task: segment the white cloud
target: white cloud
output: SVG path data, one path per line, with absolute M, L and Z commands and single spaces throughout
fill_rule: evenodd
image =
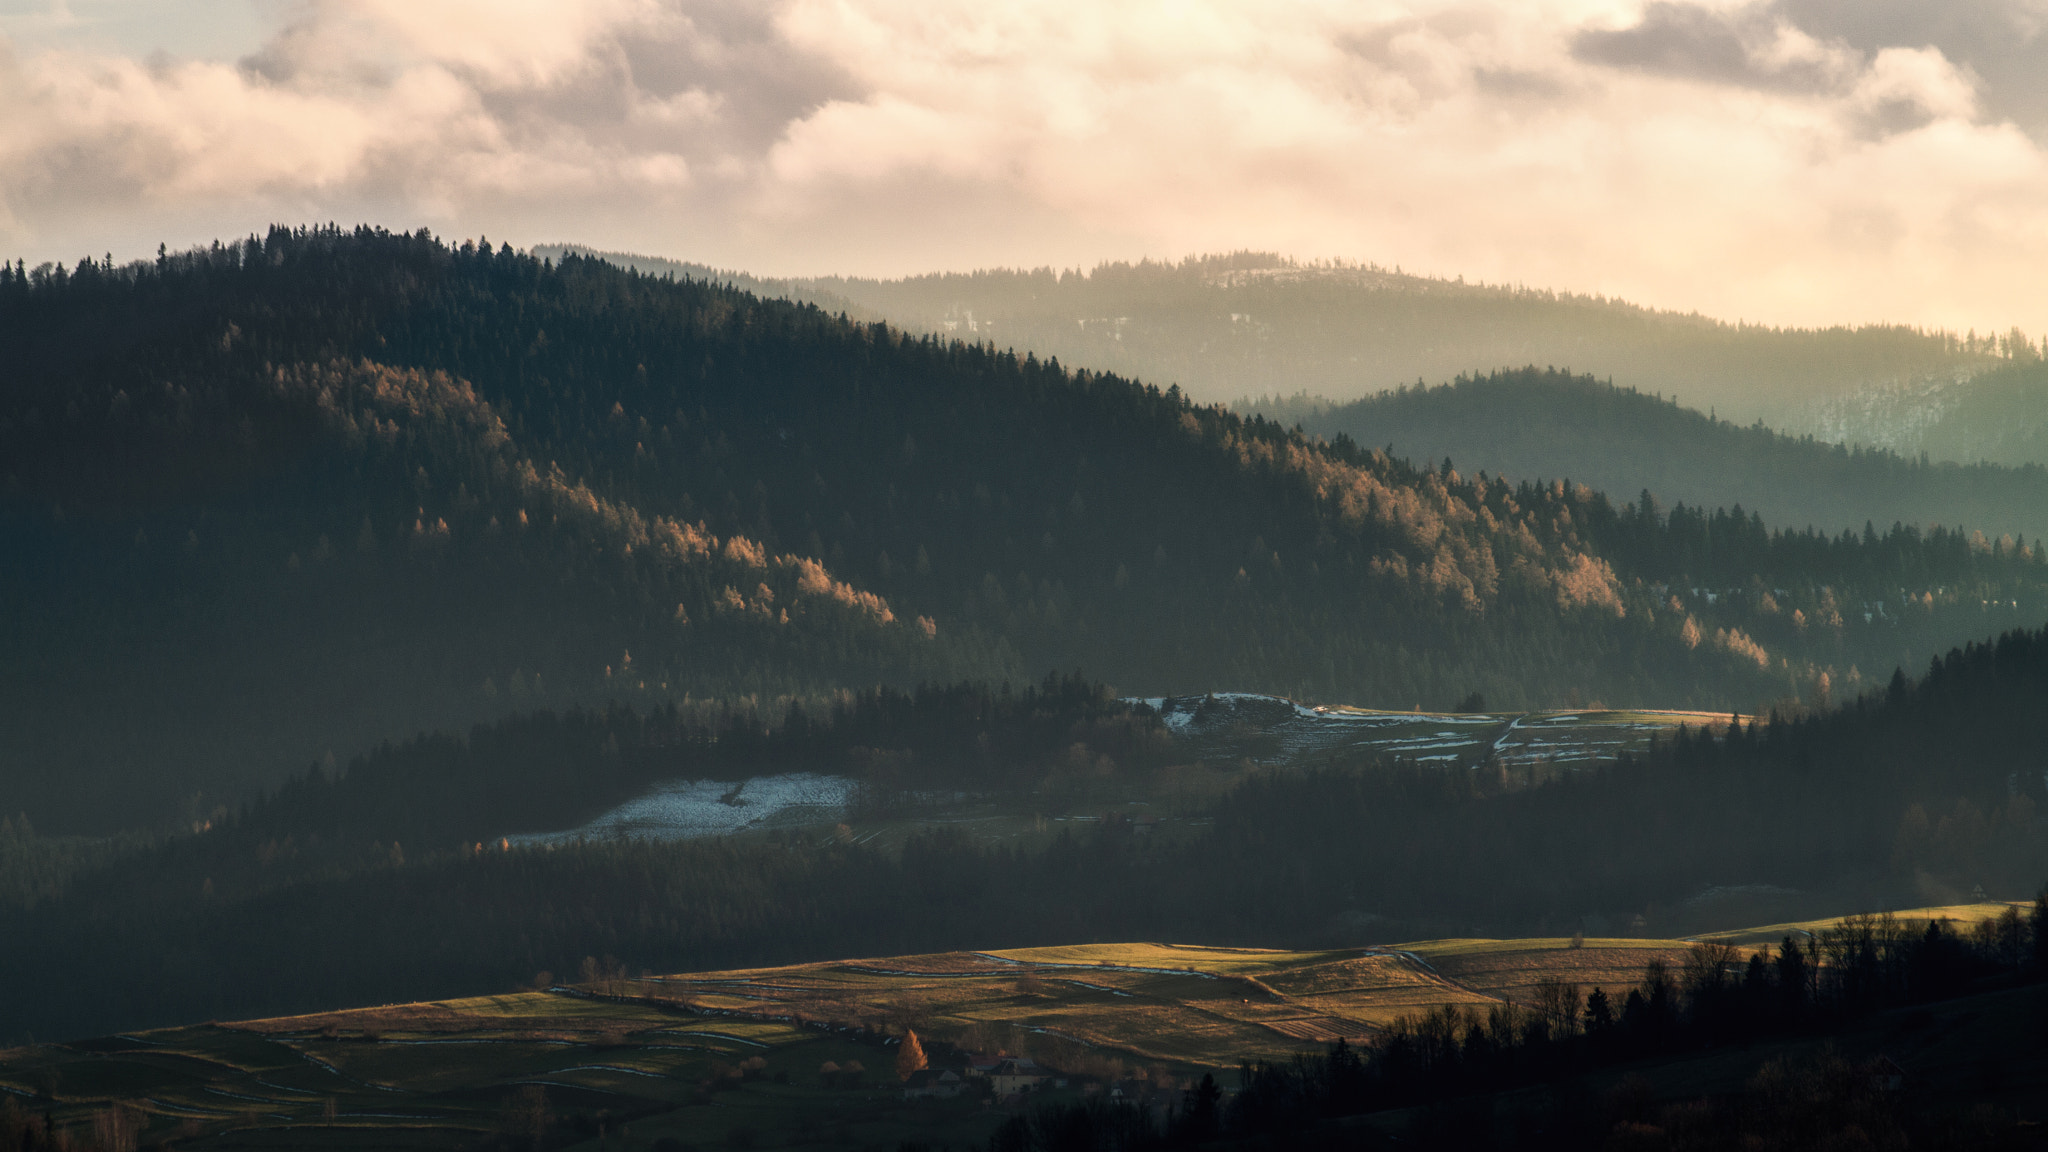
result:
M 37 258 L 238 233 L 272 220 L 359 219 L 526 241 L 573 239 L 757 269 L 885 274 L 992 263 L 1039 264 L 1256 247 L 1608 293 L 1716 314 L 1801 323 L 1892 319 L 1952 325 L 2048 327 L 2048 292 L 2032 273 L 2048 256 L 2048 165 L 2006 88 L 1985 79 L 1966 43 L 1825 25 L 1792 0 L 1753 3 L 1251 2 L 989 4 L 965 0 L 318 0 L 242 62 L 38 48 L 0 59 L 0 245 Z

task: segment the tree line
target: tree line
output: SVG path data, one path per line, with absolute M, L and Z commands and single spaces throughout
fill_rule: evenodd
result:
M 1677 968 L 1652 959 L 1639 982 L 1622 991 L 1545 980 L 1528 1005 L 1503 1000 L 1480 1009 L 1450 1005 L 1398 1018 L 1363 1046 L 1340 1040 L 1324 1054 L 1244 1062 L 1229 1096 L 1207 1075 L 1162 1114 L 1121 1100 L 1047 1106 L 1007 1120 L 991 1140 L 991 1152 L 1147 1152 L 1280 1141 L 1296 1147 L 1337 1146 L 1360 1135 L 1331 1126 L 1344 1118 L 1399 1108 L 1421 1111 L 1414 1135 L 1440 1147 L 1499 1147 L 1491 1097 L 1512 1089 L 1559 1084 L 1597 1068 L 1790 1037 L 1834 1035 L 1875 1012 L 2048 979 L 2048 894 L 2023 915 L 2017 909 L 1965 929 L 1945 919 L 1910 924 L 1888 916 L 1860 916 L 1749 954 L 1722 943 L 1698 943 Z M 1896 1070 L 1828 1054 L 1804 1062 L 1774 1061 L 1761 1070 L 1735 1105 L 1688 1117 L 1700 1146 L 1799 1147 L 1807 1139 L 1858 1130 L 1862 1138 L 1905 1140 L 1920 1124 L 1897 1107 L 1880 1080 Z M 1546 1112 L 1523 1118 L 1513 1146 L 1562 1148 L 1666 1136 L 1648 1098 L 1620 1095 L 1606 1103 L 1582 1094 L 1553 1096 Z

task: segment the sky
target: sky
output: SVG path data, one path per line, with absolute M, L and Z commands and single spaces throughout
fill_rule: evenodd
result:
M 0 0 L 0 254 L 35 263 L 109 253 L 120 261 L 285 224 L 360 222 L 524 245 L 568 241 L 774 275 L 893 275 L 991 266 L 1060 267 L 1247 249 L 1621 297 L 1656 306 L 1791 326 L 1892 321 L 1957 329 L 2048 328 L 2048 0 L 1180 0 Z

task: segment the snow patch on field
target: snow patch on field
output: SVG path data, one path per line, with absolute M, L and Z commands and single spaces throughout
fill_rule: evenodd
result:
M 1652 736 L 1672 729 L 1682 720 L 1699 725 L 1705 717 L 1687 713 L 1666 713 L 1667 722 L 1649 718 L 1655 713 L 1574 710 L 1554 712 L 1465 714 L 1379 711 L 1339 706 L 1306 706 L 1284 698 L 1245 693 L 1219 693 L 1203 696 L 1157 697 L 1133 700 L 1152 709 L 1175 738 L 1189 742 L 1197 755 L 1226 759 L 1245 758 L 1265 765 L 1310 763 L 1342 754 L 1381 753 L 1416 761 L 1520 768 L 1538 765 L 1569 767 L 1613 761 L 1623 753 L 1644 747 Z
M 578 841 L 629 838 L 676 840 L 725 835 L 757 829 L 835 822 L 843 819 L 857 792 L 858 782 L 846 777 L 791 773 L 743 781 L 671 781 L 572 830 L 509 836 L 512 845 L 541 846 Z

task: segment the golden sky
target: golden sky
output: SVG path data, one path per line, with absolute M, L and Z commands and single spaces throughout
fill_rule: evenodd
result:
M 362 221 L 526 244 L 564 240 L 774 274 L 895 274 L 993 265 L 1058 266 L 1249 248 L 1624 297 L 1647 304 L 1783 324 L 1896 321 L 1955 327 L 2048 329 L 2048 0 L 1773 0 L 1741 4 L 1518 0 L 1435 2 L 843 0 L 237 0 L 199 6 L 160 0 L 0 0 L 0 254 L 36 262 L 111 251 L 119 260 L 283 223 Z

